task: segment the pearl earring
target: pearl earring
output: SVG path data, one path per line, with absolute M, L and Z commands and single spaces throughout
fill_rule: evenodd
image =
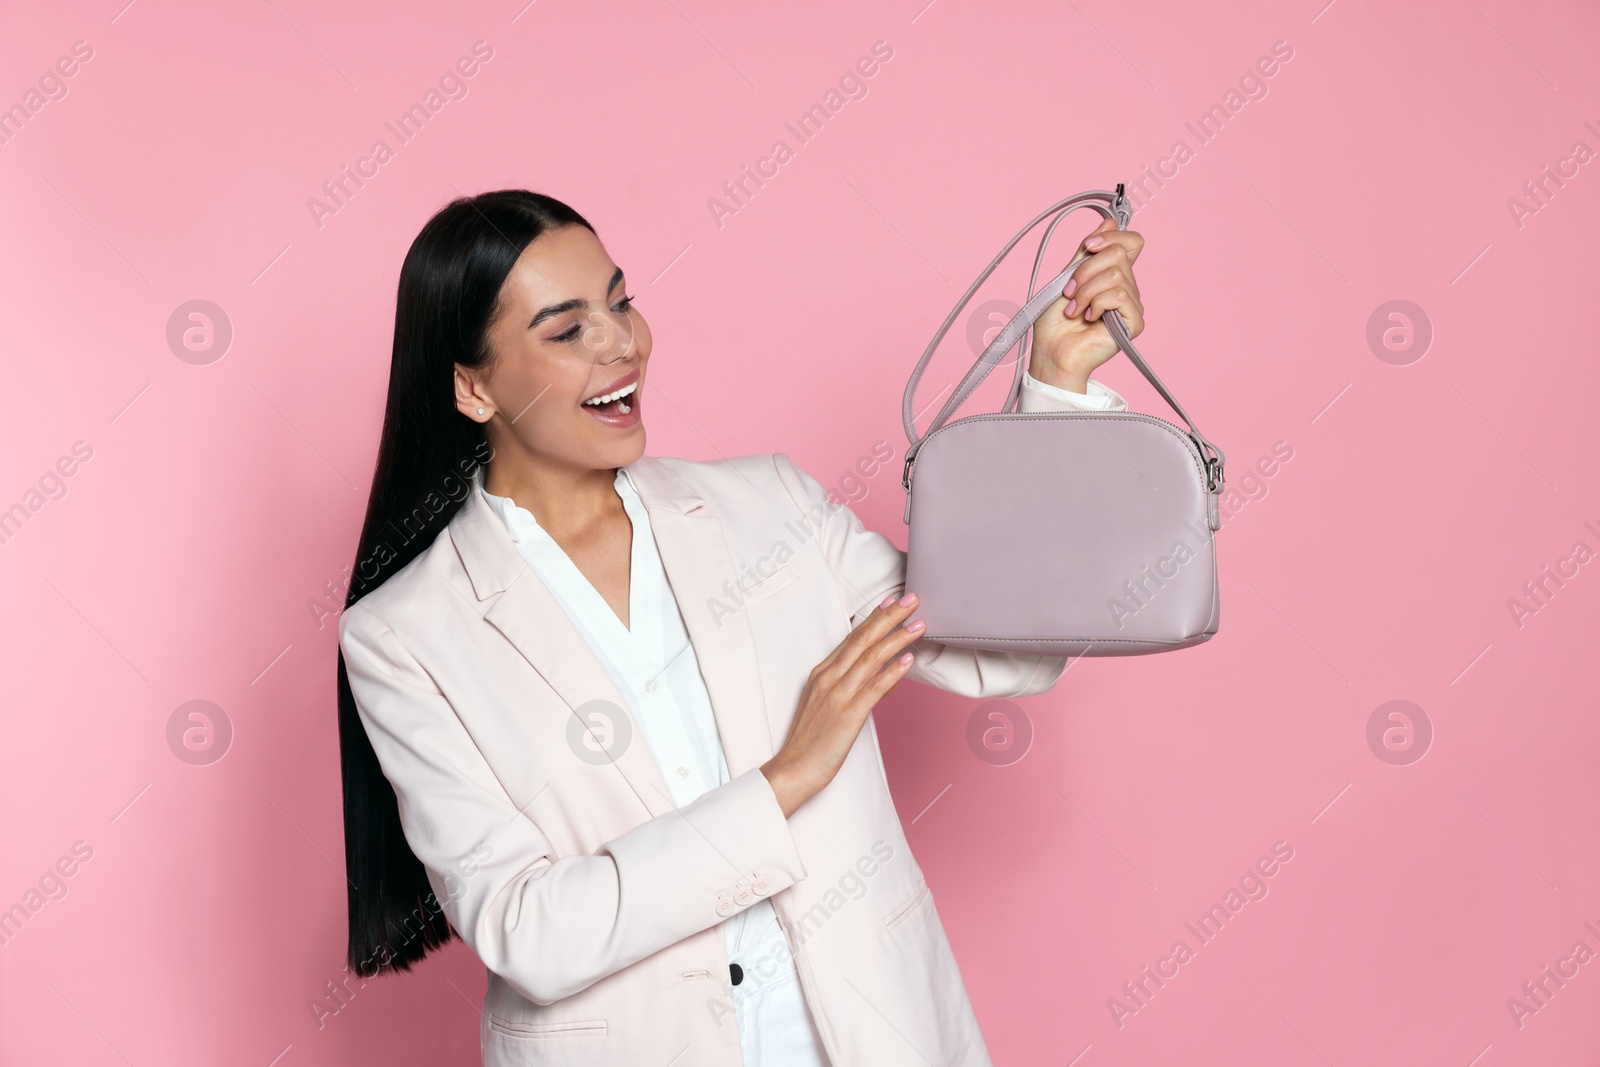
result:
M 484 414 L 485 409 L 481 407 L 477 407 L 477 414 L 481 415 Z

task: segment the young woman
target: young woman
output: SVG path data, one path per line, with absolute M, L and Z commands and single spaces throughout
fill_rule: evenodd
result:
M 707 462 L 644 456 L 651 334 L 617 267 L 585 218 L 555 199 L 514 189 L 455 200 L 425 224 L 402 265 L 385 421 L 349 599 L 340 621 L 339 702 L 349 888 L 349 963 L 363 975 L 407 967 L 458 934 L 489 970 L 480 1032 L 484 1063 L 744 1067 L 883 1067 L 895 1064 L 976 1065 L 990 1062 L 954 957 L 891 800 L 870 711 L 905 676 L 971 697 L 1022 696 L 1052 687 L 1064 660 L 942 647 L 921 639 L 915 592 L 903 590 L 903 556 L 781 453 Z M 1083 245 L 1094 252 L 1035 330 L 1021 410 L 1127 409 L 1123 399 L 1088 375 L 1118 350 L 1099 317 L 1115 307 L 1136 336 L 1144 319 L 1131 269 L 1143 240 L 1105 221 Z

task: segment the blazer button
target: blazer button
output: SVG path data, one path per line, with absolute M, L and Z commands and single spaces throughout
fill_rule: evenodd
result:
M 755 894 L 762 896 L 767 895 L 770 891 L 770 884 L 763 876 L 755 880 L 752 884 L 752 888 Z
M 717 914 L 724 917 L 729 916 L 735 909 L 735 905 L 731 899 L 725 895 L 718 898 L 718 902 L 715 909 Z
M 736 889 L 734 896 L 735 900 L 741 905 L 749 904 L 754 898 L 751 888 L 747 886 L 741 885 Z

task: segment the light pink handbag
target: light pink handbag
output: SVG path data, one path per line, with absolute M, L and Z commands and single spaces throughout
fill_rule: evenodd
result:
M 1219 606 L 1213 533 L 1219 528 L 1224 453 L 1201 434 L 1194 422 L 1138 353 L 1118 312 L 1107 310 L 1102 319 L 1121 350 L 1189 428 L 1134 412 L 1018 413 L 1029 332 L 1089 253 L 1082 253 L 1040 289 L 1034 290 L 1046 248 L 1057 225 L 1078 207 L 1089 207 L 1125 229 L 1132 212 L 1120 183 L 1114 192 L 1091 190 L 1063 200 L 1039 215 L 1011 240 L 957 303 L 918 362 L 904 393 L 903 418 L 909 444 L 903 477 L 909 538 L 906 588 L 919 594 L 929 640 L 964 647 L 1069 656 L 1133 655 L 1175 650 L 1206 641 L 1219 630 Z M 1036 256 L 1027 302 L 985 349 L 920 438 L 916 429 L 914 399 L 919 380 L 941 340 L 973 295 L 1022 238 L 1053 214 Z M 1014 347 L 1017 351 L 1015 378 L 1001 411 L 948 421 L 960 405 Z

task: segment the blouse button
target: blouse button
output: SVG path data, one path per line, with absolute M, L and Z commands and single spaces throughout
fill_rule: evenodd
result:
M 681 779 L 688 779 L 690 772 L 686 766 L 680 766 L 676 768 L 677 776 Z
M 652 693 L 656 692 L 659 687 L 659 682 L 653 678 L 648 680 L 644 684 L 645 692 Z

